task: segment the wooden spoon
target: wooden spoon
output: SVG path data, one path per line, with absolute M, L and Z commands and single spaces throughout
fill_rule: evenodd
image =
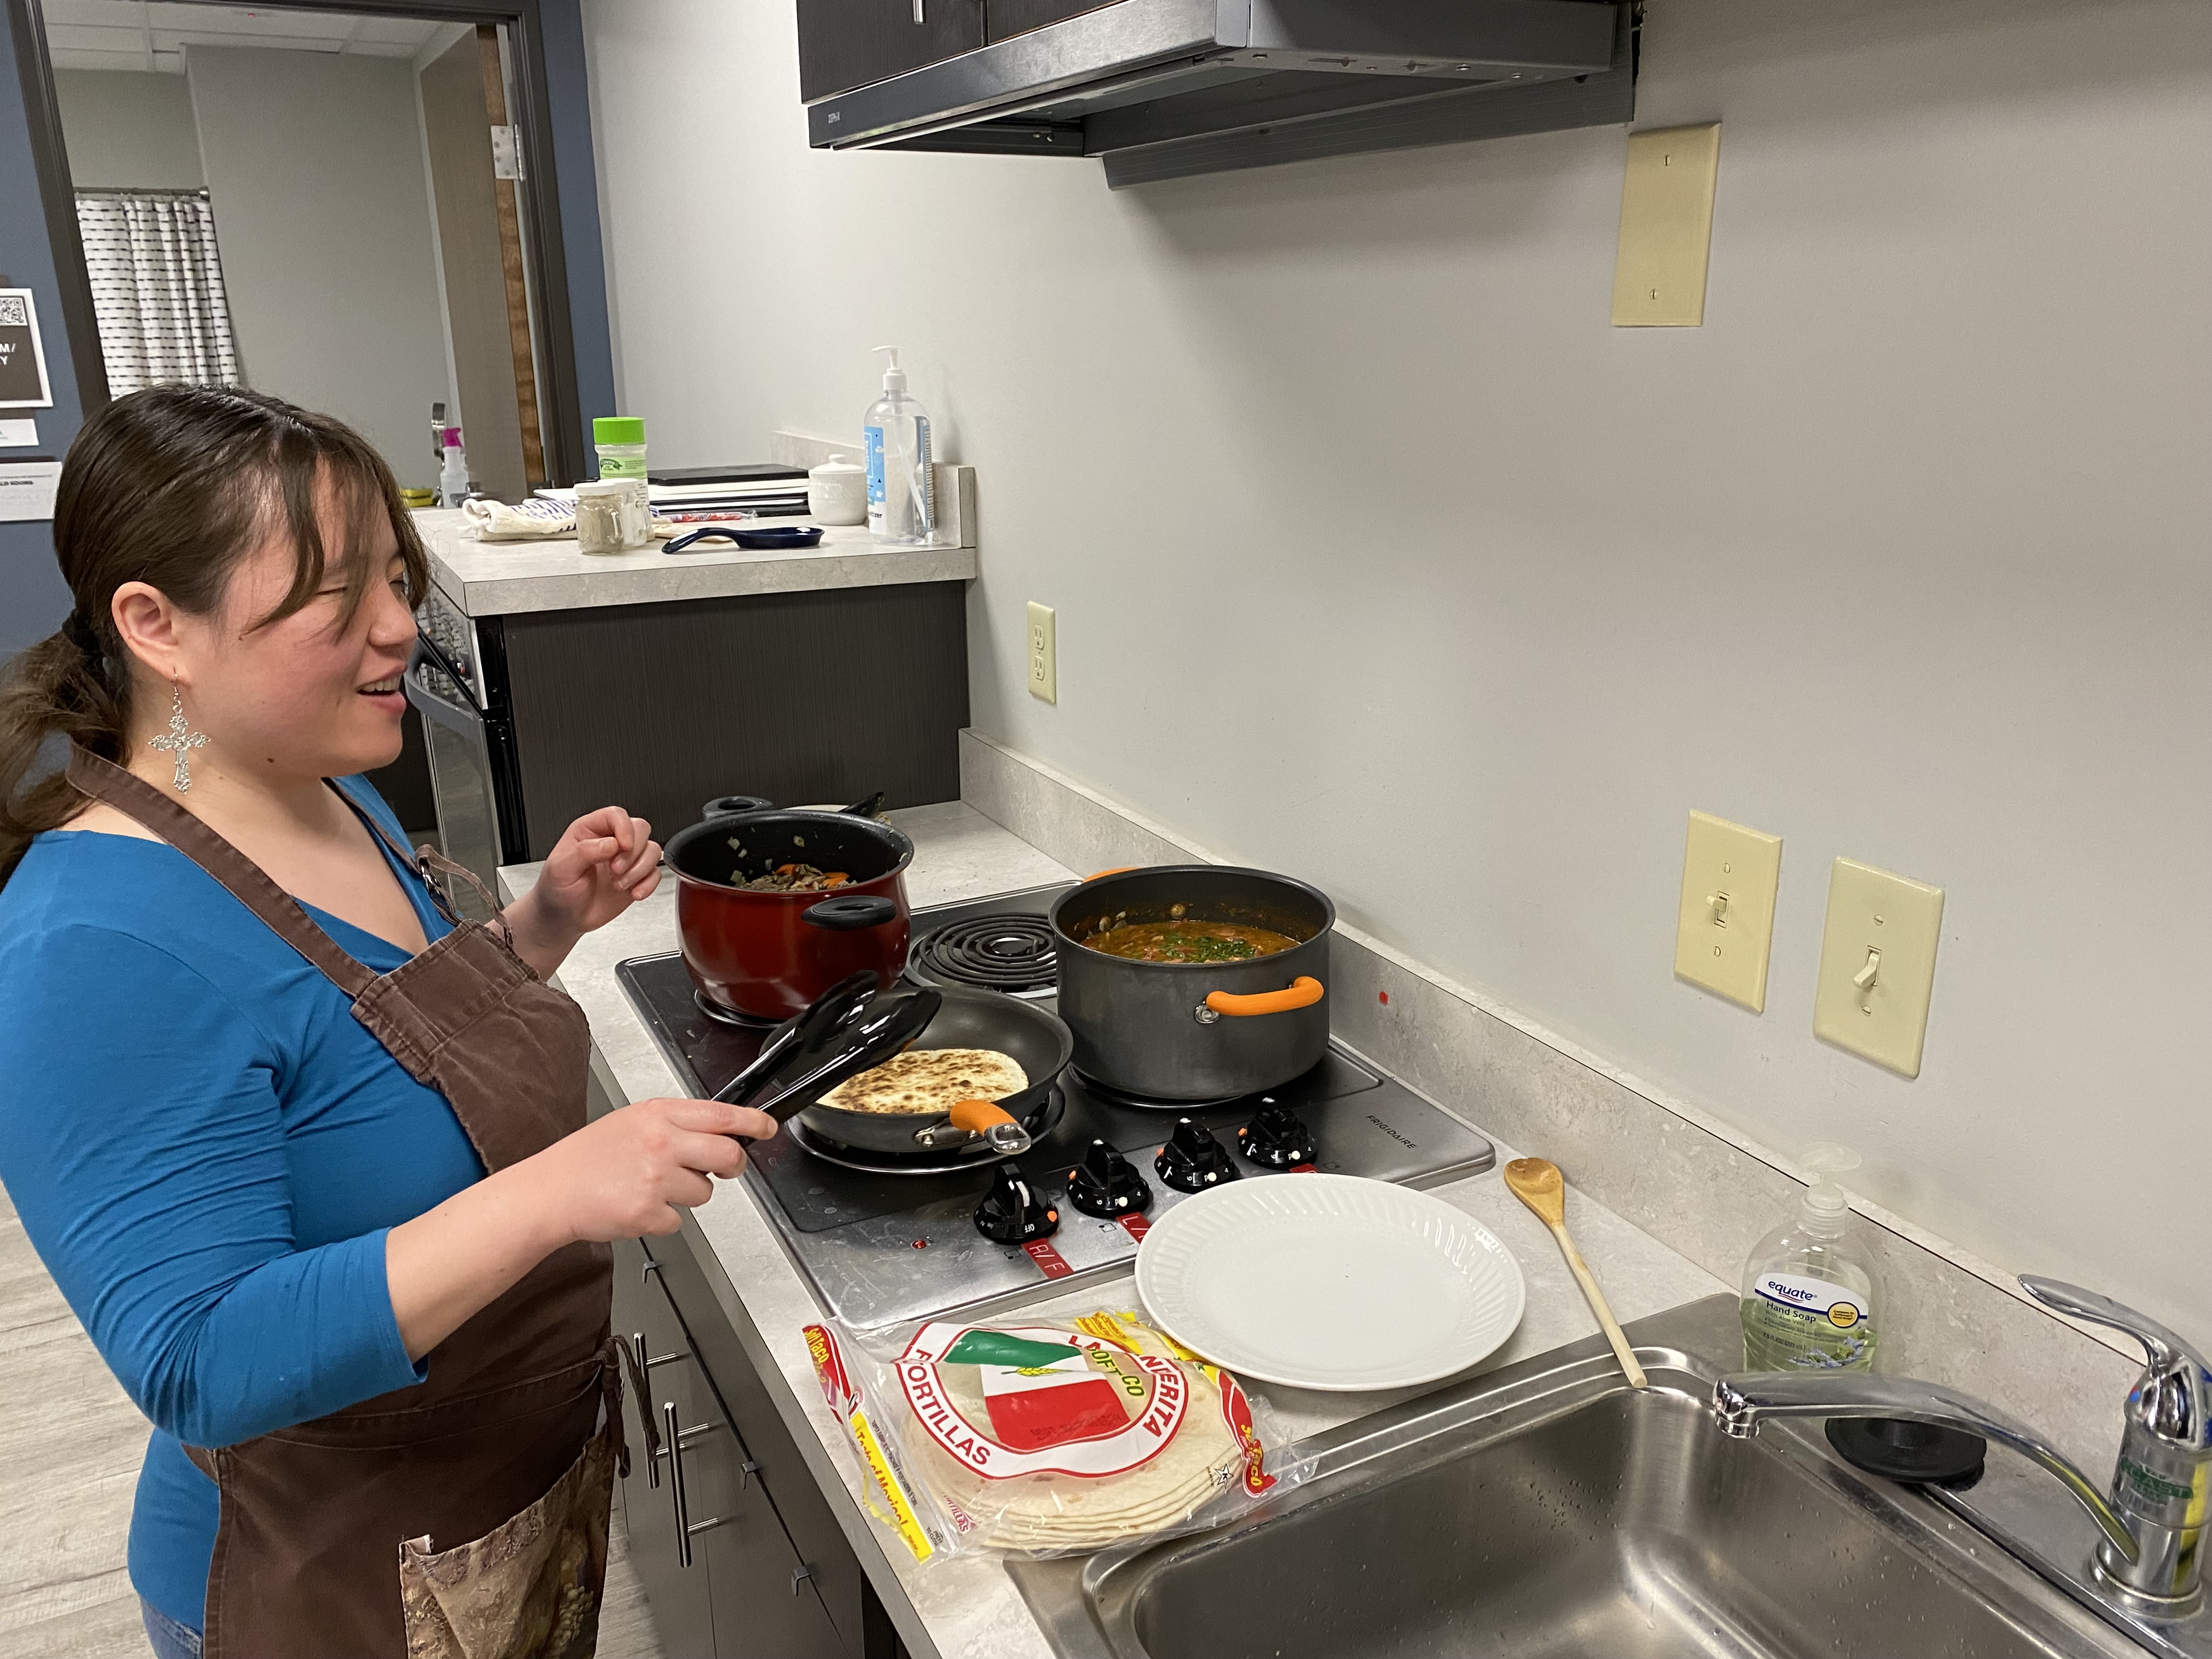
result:
M 1509 1162 L 1504 1171 L 1504 1182 L 1552 1231 L 1632 1387 L 1642 1390 L 1649 1382 L 1624 1334 L 1568 1231 L 1565 1220 L 1565 1182 L 1557 1165 L 1543 1158 L 1524 1158 Z

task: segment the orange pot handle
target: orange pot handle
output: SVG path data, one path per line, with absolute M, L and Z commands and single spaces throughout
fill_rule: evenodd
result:
M 995 1103 L 975 1099 L 957 1102 L 949 1109 L 948 1121 L 953 1127 L 979 1134 L 983 1133 L 994 1125 L 1016 1123 L 1016 1120 Z
M 1114 866 L 1095 872 L 1085 878 L 1086 882 L 1098 879 L 1109 875 L 1126 872 L 1145 867 L 1135 866 Z
M 1219 1016 L 1257 1016 L 1292 1011 L 1314 1006 L 1322 1000 L 1325 992 L 1322 983 L 1310 975 L 1299 975 L 1285 990 L 1249 994 L 1237 994 L 1217 990 L 1206 994 L 1204 1006 Z

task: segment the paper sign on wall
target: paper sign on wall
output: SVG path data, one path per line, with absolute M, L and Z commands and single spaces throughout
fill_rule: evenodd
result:
M 26 289 L 0 288 L 0 410 L 52 407 L 52 401 L 32 292 Z
M 39 441 L 36 421 L 30 418 L 0 419 L 0 447 L 35 447 Z
M 0 462 L 0 522 L 50 520 L 53 515 L 58 484 L 62 469 L 60 461 L 44 460 Z

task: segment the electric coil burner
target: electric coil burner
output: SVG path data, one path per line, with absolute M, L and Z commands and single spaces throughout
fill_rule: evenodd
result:
M 910 951 L 908 972 L 914 978 L 939 986 L 996 990 L 1017 995 L 1051 991 L 1057 981 L 1055 939 L 1048 921 L 1040 915 L 994 914 L 946 922 L 918 939 Z
M 1163 1168 L 1215 1170 L 1216 1183 L 1321 1170 L 1429 1188 L 1492 1168 L 1495 1152 L 1480 1134 L 1334 1042 L 1313 1070 L 1263 1095 L 1219 1103 L 1154 1105 L 1112 1095 L 1071 1069 L 1061 1075 L 1058 1105 L 1015 1169 L 990 1156 L 878 1159 L 823 1140 L 796 1118 L 776 1138 L 751 1145 L 746 1179 L 789 1255 L 832 1315 L 864 1330 L 960 1311 L 973 1317 L 1127 1269 L 1151 1222 L 1187 1196 Z M 908 975 L 924 982 L 997 988 L 1051 1006 L 1056 977 L 1047 912 L 1066 887 L 1050 887 L 916 912 Z M 699 1006 L 678 953 L 622 962 L 617 975 L 687 1091 L 702 1096 L 724 1085 L 755 1056 L 767 1030 Z

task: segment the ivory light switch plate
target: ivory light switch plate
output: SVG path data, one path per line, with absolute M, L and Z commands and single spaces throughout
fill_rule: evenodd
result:
M 1690 813 L 1683 872 L 1674 968 L 1675 974 L 1759 1013 L 1763 1009 L 1782 847 L 1782 839 L 1695 810 Z
M 1632 133 L 1628 137 L 1611 321 L 1616 326 L 1700 326 L 1703 321 L 1720 131 L 1718 123 Z
M 1912 1079 L 1920 1070 L 1944 896 L 1942 890 L 1840 856 L 1833 866 L 1816 991 L 1814 1027 L 1817 1036 Z
M 1028 688 L 1030 694 L 1048 703 L 1056 703 L 1056 640 L 1055 611 L 1051 608 L 1030 601 L 1027 607 L 1027 635 Z

